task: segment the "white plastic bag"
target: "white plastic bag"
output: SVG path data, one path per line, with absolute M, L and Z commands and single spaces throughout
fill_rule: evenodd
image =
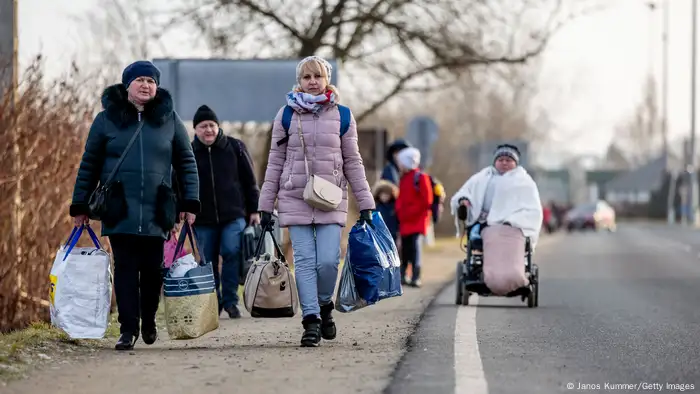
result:
M 110 256 L 101 246 L 97 237 L 90 227 L 85 225 L 74 229 L 67 243 L 59 248 L 50 273 L 50 309 L 51 323 L 65 332 L 73 339 L 98 339 L 103 338 L 109 324 L 112 292 L 112 276 L 110 264 Z M 75 247 L 84 229 L 87 229 L 95 247 Z
M 181 278 L 185 276 L 191 269 L 199 267 L 199 265 L 195 259 L 193 253 L 189 253 L 184 256 L 177 259 L 171 266 L 168 273 L 171 278 Z

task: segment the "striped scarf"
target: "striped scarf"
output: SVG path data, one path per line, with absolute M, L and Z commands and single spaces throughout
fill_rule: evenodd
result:
M 317 113 L 327 104 L 336 104 L 336 99 L 335 95 L 331 90 L 327 90 L 324 94 L 318 95 L 313 95 L 301 92 L 292 91 L 288 93 L 286 97 L 288 105 L 298 112 L 306 112 Z

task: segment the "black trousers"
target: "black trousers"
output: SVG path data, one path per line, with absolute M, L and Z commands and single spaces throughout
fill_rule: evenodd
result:
M 420 279 L 422 246 L 422 234 L 411 234 L 406 236 L 401 237 L 402 248 L 401 259 L 401 272 L 402 278 L 405 278 L 408 266 L 412 264 L 412 276 L 411 281 L 415 282 Z
M 155 318 L 159 303 L 160 295 L 163 282 L 162 270 L 164 239 L 159 237 L 128 235 L 114 235 L 109 237 L 114 259 L 114 283 L 121 333 L 130 333 L 136 336 L 139 332 L 139 320 L 141 320 L 144 328 L 153 328 L 155 324 Z

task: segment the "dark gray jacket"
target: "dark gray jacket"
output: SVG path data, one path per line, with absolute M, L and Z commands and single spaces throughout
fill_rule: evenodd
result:
M 114 179 L 122 182 L 128 208 L 127 216 L 112 227 L 102 224 L 102 235 L 126 234 L 167 237 L 168 229 L 161 228 L 154 219 L 161 204 L 157 204 L 157 190 L 162 183 L 172 187 L 172 169 L 177 175 L 180 197 L 178 210 L 197 214 L 200 210 L 198 173 L 195 159 L 186 129 L 173 107 L 172 97 L 167 90 L 159 88 L 154 99 L 147 103 L 142 114 L 128 101 L 126 88 L 121 83 L 106 88 L 101 99 L 104 110 L 99 113 L 91 126 L 78 172 L 74 189 L 70 215 L 88 214 L 88 201 L 99 182 L 105 181 L 135 132 L 140 120 L 145 121 L 142 130 L 127 154 Z

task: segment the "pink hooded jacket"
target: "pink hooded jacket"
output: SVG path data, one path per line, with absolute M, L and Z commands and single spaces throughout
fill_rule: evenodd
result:
M 290 123 L 288 143 L 278 146 L 277 142 L 285 137 L 285 132 L 281 122 L 284 106 L 279 110 L 275 118 L 272 134 L 272 142 L 264 182 L 260 194 L 258 211 L 273 212 L 276 197 L 280 227 L 316 224 L 338 224 L 344 227 L 347 221 L 348 203 L 348 182 L 352 189 L 360 210 L 375 209 L 375 203 L 366 176 L 358 145 L 358 136 L 355 119 L 352 115 L 349 129 L 344 136 L 340 138 L 340 115 L 336 105 L 329 105 L 320 110 L 318 114 L 294 112 Z M 307 182 L 303 152 L 297 129 L 300 115 L 310 173 L 321 177 L 338 185 L 343 191 L 343 200 L 336 211 L 326 212 L 313 208 L 303 201 L 303 191 Z

